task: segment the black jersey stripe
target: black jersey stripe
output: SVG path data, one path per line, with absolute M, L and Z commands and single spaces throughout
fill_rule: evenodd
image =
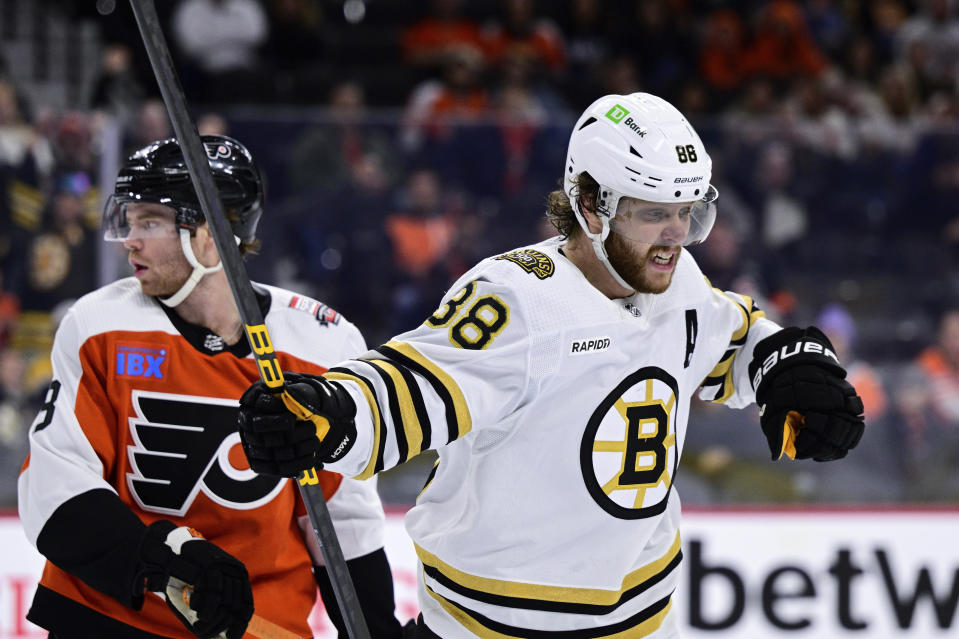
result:
M 703 382 L 702 386 L 707 388 L 718 384 L 718 389 L 710 401 L 717 402 L 723 402 L 733 394 L 735 386 L 732 377 L 732 368 L 733 360 L 730 359 L 719 362 L 710 374 Z
M 399 367 L 404 367 L 426 379 L 444 404 L 447 427 L 447 444 L 471 431 L 471 417 L 462 392 L 454 380 L 440 368 L 423 356 L 410 345 L 405 343 L 392 341 L 375 350 Z
M 733 393 L 727 394 L 725 380 L 718 388 L 711 401 L 716 402 L 721 402 L 730 395 Z
M 438 469 L 439 464 L 439 460 L 436 460 L 424 482 L 423 486 L 417 496 L 417 500 L 429 486 L 433 480 L 435 476 Z
M 616 623 L 594 628 L 556 631 L 537 630 L 513 626 L 493 620 L 478 612 L 470 609 L 460 603 L 445 598 L 427 585 L 426 590 L 435 600 L 463 626 L 481 638 L 498 639 L 508 638 L 541 639 L 624 639 L 645 636 L 654 632 L 660 627 L 671 606 L 671 593 L 628 618 Z
M 746 296 L 734 296 L 714 288 L 715 292 L 735 304 L 742 316 L 742 322 L 738 329 L 732 334 L 728 348 L 710 373 L 703 381 L 701 386 L 709 390 L 714 385 L 719 386 L 710 401 L 724 403 L 735 393 L 735 383 L 732 370 L 735 356 L 746 342 L 749 334 L 750 329 L 757 319 L 765 316 L 764 312 L 758 308 L 752 299 Z M 744 304 L 739 298 L 745 300 Z
M 708 377 L 703 380 L 702 386 L 722 385 L 726 378 L 724 373 L 720 375 L 712 375 Z
M 622 606 L 664 580 L 682 562 L 682 553 L 680 550 L 662 570 L 654 574 L 649 578 L 622 592 L 614 603 L 604 605 L 600 604 L 575 603 L 506 596 L 472 589 L 462 585 L 443 574 L 437 567 L 424 565 L 424 573 L 450 590 L 473 600 L 503 607 L 575 614 L 604 615 L 612 613 Z
M 414 377 L 406 368 L 386 359 L 376 358 L 364 358 L 360 361 L 366 362 L 377 371 L 388 391 L 394 432 L 399 455 L 399 463 L 403 463 L 429 446 L 431 433 L 430 423 L 421 391 Z
M 335 367 L 323 375 L 329 379 L 334 380 L 345 380 L 359 383 L 373 414 L 374 420 L 374 436 L 373 451 L 366 467 L 356 478 L 360 479 L 367 479 L 383 469 L 383 456 L 386 439 L 386 426 L 375 390 L 372 382 L 352 369 L 344 367 Z
M 614 610 L 625 601 L 640 594 L 651 585 L 672 572 L 681 561 L 681 541 L 678 532 L 670 547 L 658 558 L 624 576 L 619 590 L 557 586 L 506 580 L 478 576 L 458 569 L 448 564 L 419 545 L 414 543 L 416 554 L 425 569 L 429 568 L 436 569 L 443 577 L 442 585 L 472 599 L 515 608 L 554 610 L 591 614 L 598 610 L 608 612 Z
M 729 346 L 742 346 L 746 342 L 751 324 L 750 314 L 747 309 L 742 303 L 735 302 L 743 317 L 741 327 L 734 333 Z
M 397 464 L 405 462 L 409 455 L 409 442 L 405 431 L 409 426 L 400 405 L 399 389 L 390 373 L 372 360 L 361 359 L 374 369 L 387 391 L 387 401 L 390 411 L 393 428 L 388 430 L 392 431 L 396 445 L 399 458 Z
M 419 452 L 431 447 L 432 437 L 432 428 L 430 419 L 421 390 L 412 373 L 405 366 L 396 366 L 395 368 L 405 380 L 416 416 L 422 433 L 422 443 Z
M 726 384 L 726 377 L 721 378 L 708 378 L 706 382 L 702 385 L 704 390 L 716 389 L 709 401 L 721 403 L 724 397 L 727 397 L 726 392 L 727 385 Z
M 444 405 L 448 436 L 446 444 L 452 441 L 456 438 L 458 430 L 457 418 L 452 394 L 446 385 L 441 382 L 429 369 L 402 353 L 387 345 L 382 345 L 375 350 L 399 366 L 415 372 L 425 378 L 440 398 Z

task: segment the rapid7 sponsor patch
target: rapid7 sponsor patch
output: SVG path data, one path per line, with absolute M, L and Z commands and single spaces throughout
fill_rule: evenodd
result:
M 612 340 L 608 337 L 596 337 L 596 338 L 573 340 L 569 352 L 570 355 L 580 355 L 604 351 L 608 349 Z

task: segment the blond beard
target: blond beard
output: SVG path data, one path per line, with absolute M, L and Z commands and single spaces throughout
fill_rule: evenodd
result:
M 656 294 L 662 293 L 668 289 L 675 271 L 675 266 L 665 279 L 665 283 L 659 282 L 654 282 L 648 271 L 648 263 L 650 254 L 655 250 L 661 248 L 669 248 L 656 245 L 651 245 L 642 255 L 621 236 L 614 232 L 610 234 L 605 243 L 605 247 L 610 264 L 624 281 L 636 292 Z M 676 256 L 676 264 L 682 251 L 681 247 Z

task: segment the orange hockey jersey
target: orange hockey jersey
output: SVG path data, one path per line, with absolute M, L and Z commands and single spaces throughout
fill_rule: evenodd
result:
M 72 535 L 43 529 L 57 511 L 84 503 L 84 495 L 115 493 L 146 525 L 161 518 L 192 527 L 245 564 L 250 575 L 257 614 L 303 636 L 312 635 L 306 622 L 317 593 L 309 565 L 322 561 L 295 484 L 291 480 L 255 475 L 247 464 L 236 428 L 238 398 L 259 375 L 245 340 L 232 346 L 200 326 L 192 325 L 141 292 L 137 280 L 128 277 L 79 299 L 58 329 L 52 353 L 53 379 L 44 407 L 30 429 L 30 453 L 19 476 L 19 512 L 27 537 L 42 550 L 84 542 L 82 525 Z M 257 285 L 257 296 L 283 369 L 319 373 L 338 361 L 363 353 L 366 347 L 358 330 L 329 307 L 278 288 Z M 141 611 L 134 610 L 48 561 L 29 618 L 54 631 L 59 623 L 75 629 L 110 618 L 132 627 L 126 637 L 193 637 L 157 596 L 147 594 Z M 356 481 L 323 471 L 323 488 L 346 559 L 362 556 L 383 547 L 384 514 L 373 483 Z M 90 511 L 91 522 L 102 515 Z

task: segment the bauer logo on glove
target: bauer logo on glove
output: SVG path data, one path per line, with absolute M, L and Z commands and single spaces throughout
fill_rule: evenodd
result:
M 837 366 L 841 366 L 837 357 L 830 347 L 825 346 L 818 341 L 806 340 L 783 346 L 768 355 L 752 377 L 752 386 L 755 390 L 760 384 L 764 375 L 779 363 L 801 354 L 820 354 L 833 360 Z
M 349 451 L 356 439 L 355 415 L 357 410 L 352 399 L 342 386 L 319 376 L 284 372 L 285 384 L 279 388 L 269 388 L 262 381 L 258 381 L 248 388 L 240 400 L 238 427 L 244 451 L 253 470 L 258 473 L 277 476 L 292 477 L 338 459 Z
M 812 458 L 816 461 L 827 461 L 845 457 L 849 450 L 857 445 L 864 431 L 863 404 L 852 385 L 845 379 L 846 371 L 840 364 L 830 341 L 819 329 L 790 327 L 773 334 L 757 344 L 748 370 L 760 409 L 761 427 L 767 439 L 773 461 L 784 456 L 796 459 Z

